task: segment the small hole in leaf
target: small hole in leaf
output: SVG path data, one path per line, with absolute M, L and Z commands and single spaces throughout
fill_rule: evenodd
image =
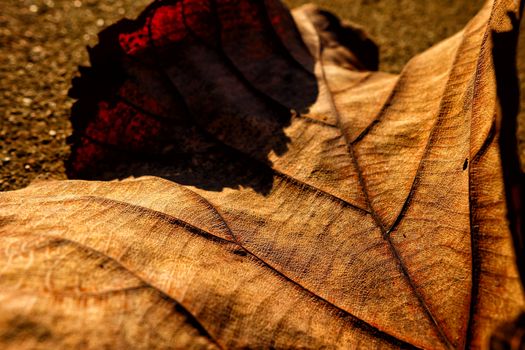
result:
M 468 168 L 468 164 L 469 164 L 468 158 L 466 159 L 465 160 L 463 166 L 463 170 L 466 170 Z
M 247 252 L 243 250 L 237 249 L 238 250 L 234 250 L 233 253 L 240 256 L 246 256 L 247 254 Z

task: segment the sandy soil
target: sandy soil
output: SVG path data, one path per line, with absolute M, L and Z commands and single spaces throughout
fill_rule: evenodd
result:
M 122 17 L 135 17 L 150 0 L 2 0 L 0 18 L 0 190 L 8 190 L 23 187 L 36 178 L 65 179 L 63 161 L 69 155 L 65 139 L 70 134 L 69 110 L 73 101 L 67 97 L 67 92 L 78 65 L 87 63 L 86 45 L 95 45 L 97 32 Z M 381 69 L 393 72 L 398 72 L 410 57 L 462 28 L 482 4 L 482 0 L 436 0 L 432 1 L 408 0 L 320 0 L 316 2 L 367 29 L 380 46 L 382 59 Z M 288 4 L 294 6 L 307 2 L 300 0 L 288 0 Z

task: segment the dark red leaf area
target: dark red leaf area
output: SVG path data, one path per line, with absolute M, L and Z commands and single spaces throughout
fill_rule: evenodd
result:
M 135 32 L 127 33 L 121 33 L 119 36 L 119 43 L 125 53 L 132 56 L 138 55 L 148 49 L 151 49 L 153 45 L 160 48 L 166 46 L 167 44 L 179 42 L 188 36 L 191 31 L 200 37 L 204 37 L 211 34 L 213 37 L 217 30 L 213 25 L 214 21 L 209 3 L 201 1 L 194 1 L 187 4 L 184 2 L 178 2 L 172 5 L 161 6 L 153 12 L 151 16 L 147 18 L 143 26 Z
M 86 130 L 86 134 L 96 141 L 113 145 L 120 145 L 130 149 L 140 149 L 159 134 L 161 126 L 159 121 L 152 118 L 137 110 L 123 102 L 118 102 L 114 105 L 110 105 L 106 102 L 100 102 L 98 108 L 98 113 L 93 123 L 90 124 Z
M 219 39 L 223 42 L 239 38 L 239 36 L 257 36 L 262 34 L 268 24 L 261 15 L 265 10 L 263 1 L 219 1 L 215 2 L 211 1 L 186 0 L 177 2 L 173 4 L 160 6 L 146 20 L 143 26 L 135 32 L 119 34 L 119 42 L 124 52 L 129 55 L 137 55 L 153 47 L 162 48 L 168 45 L 182 41 L 189 36 L 193 36 L 212 46 L 219 45 Z M 253 54 L 262 56 L 275 53 L 267 47 L 268 41 L 258 41 L 242 49 L 248 50 Z M 268 19 L 272 25 L 278 25 L 281 21 L 281 16 L 277 14 Z M 282 25 L 279 31 L 284 32 Z
M 166 0 L 153 2 L 135 21 L 123 20 L 99 33 L 99 44 L 89 50 L 91 68 L 81 67 L 79 77 L 74 79 L 70 95 L 78 100 L 73 107 L 71 119 L 74 131 L 70 141 L 72 153 L 67 165 L 68 176 L 88 178 L 95 174 L 103 163 L 113 164 L 115 160 L 133 157 L 164 157 L 167 153 L 189 153 L 205 149 L 212 143 L 265 162 L 269 151 L 285 152 L 288 140 L 282 129 L 289 123 L 292 110 L 305 111 L 316 99 L 318 91 L 313 69 L 313 60 L 302 41 L 289 12 L 276 0 L 259 1 L 223 0 Z

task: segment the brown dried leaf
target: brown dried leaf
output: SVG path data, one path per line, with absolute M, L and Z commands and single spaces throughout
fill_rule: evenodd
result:
M 81 98 L 74 112 L 75 146 L 70 168 L 73 175 L 92 176 L 97 162 L 127 158 L 106 177 L 153 174 L 167 178 L 149 177 L 108 182 L 76 181 L 36 183 L 26 189 L 0 194 L 0 342 L 3 348 L 376 348 L 486 348 L 492 331 L 503 322 L 515 318 L 523 307 L 523 292 L 517 270 L 509 221 L 518 236 L 519 200 L 504 195 L 520 188 L 502 169 L 502 160 L 511 171 L 515 164 L 508 148 L 500 158 L 500 136 L 513 116 L 501 95 L 504 78 L 500 74 L 513 58 L 500 43 L 512 44 L 519 10 L 514 0 L 491 0 L 463 31 L 412 59 L 399 76 L 363 70 L 376 50 L 360 31 L 342 26 L 328 14 L 307 6 L 293 12 L 301 37 L 279 2 L 191 1 L 156 1 L 137 21 L 120 23 L 101 34 L 101 44 L 91 51 L 93 68 L 85 71 L 72 94 Z M 344 31 L 362 39 L 344 42 Z

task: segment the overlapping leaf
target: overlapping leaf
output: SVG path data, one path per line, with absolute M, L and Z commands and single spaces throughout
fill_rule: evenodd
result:
M 377 48 L 358 30 L 347 28 L 330 15 L 308 6 L 293 12 L 294 20 L 278 1 L 165 1 L 154 2 L 137 21 L 124 21 L 104 31 L 91 54 L 92 68 L 84 69 L 71 94 L 80 99 L 74 110 L 74 148 L 69 170 L 74 176 L 111 178 L 145 174 L 161 176 L 105 182 L 74 181 L 41 183 L 0 196 L 1 286 L 0 342 L 8 346 L 52 347 L 213 348 L 483 348 L 495 326 L 516 316 L 523 306 L 523 295 L 512 246 L 498 140 L 502 119 L 508 117 L 498 102 L 499 72 L 494 37 L 514 32 L 519 9 L 515 1 L 490 1 L 463 31 L 412 59 L 399 76 L 364 70 L 375 68 Z

